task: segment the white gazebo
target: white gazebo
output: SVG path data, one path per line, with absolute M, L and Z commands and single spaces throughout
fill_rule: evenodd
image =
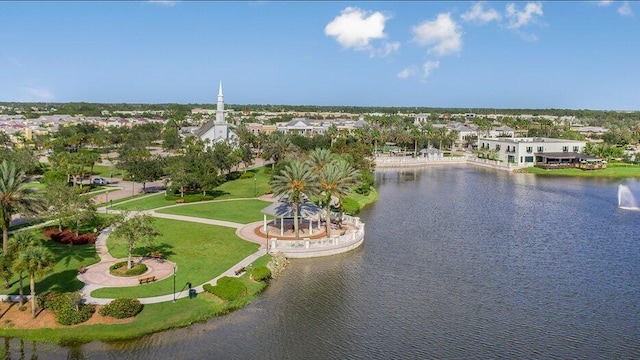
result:
M 294 203 L 288 202 L 288 198 L 284 197 L 273 203 L 261 210 L 264 215 L 263 225 L 264 233 L 269 234 L 267 217 L 268 215 L 273 217 L 272 223 L 274 227 L 278 227 L 278 218 L 279 222 L 280 236 L 284 236 L 284 219 L 294 219 Z M 298 204 L 298 219 L 306 219 L 309 223 L 309 235 L 313 235 L 313 221 L 317 221 L 318 227 L 320 229 L 321 214 L 324 209 L 305 198 L 302 202 Z

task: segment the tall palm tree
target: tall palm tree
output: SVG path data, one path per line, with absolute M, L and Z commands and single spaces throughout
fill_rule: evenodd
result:
M 317 148 L 312 150 L 309 156 L 309 163 L 312 168 L 314 168 L 315 172 L 318 173 L 322 171 L 326 165 L 328 165 L 335 158 L 335 154 L 333 154 L 329 149 Z
M 36 193 L 36 189 L 27 187 L 24 172 L 19 169 L 15 163 L 4 160 L 0 165 L 0 210 L 2 211 L 3 251 L 6 255 L 8 248 L 8 234 L 12 216 L 16 213 L 28 214 L 38 212 L 44 208 L 42 199 Z
M 32 311 L 32 317 L 35 318 L 36 314 L 36 301 L 35 280 L 36 276 L 42 276 L 47 272 L 52 271 L 55 264 L 55 256 L 49 249 L 42 246 L 27 247 L 25 250 L 17 254 L 16 263 L 16 268 L 23 272 L 28 273 L 30 278 L 31 305 Z
M 317 176 L 309 164 L 298 160 L 295 160 L 286 165 L 284 169 L 278 174 L 274 176 L 270 182 L 272 190 L 276 196 L 286 197 L 286 201 L 292 205 L 294 217 L 294 230 L 296 238 L 299 238 L 298 210 L 300 205 L 304 200 L 305 196 L 317 193 Z
M 291 142 L 290 138 L 284 135 L 274 133 L 269 140 L 264 146 L 262 155 L 263 159 L 267 160 L 269 159 L 273 160 L 272 169 L 275 169 L 275 164 L 288 157 L 293 155 L 298 148 Z
M 10 256 L 10 258 L 13 263 L 13 270 L 18 274 L 19 282 L 19 299 L 21 306 L 24 302 L 23 284 L 24 274 L 24 269 L 21 268 L 15 260 L 20 254 L 30 248 L 37 246 L 37 241 L 35 237 L 32 233 L 26 231 L 22 231 L 15 234 L 11 239 L 9 243 L 10 255 L 4 255 L 6 256 Z
M 328 237 L 331 236 L 330 229 L 330 214 L 332 197 L 336 197 L 341 198 L 349 193 L 360 181 L 360 172 L 352 167 L 347 161 L 340 159 L 330 163 L 321 170 L 318 175 L 319 192 L 322 202 L 325 207 L 325 230 Z

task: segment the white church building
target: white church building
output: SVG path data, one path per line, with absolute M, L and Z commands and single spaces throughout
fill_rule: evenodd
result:
M 226 121 L 226 115 L 224 109 L 224 99 L 222 87 L 222 82 L 220 82 L 218 95 L 217 98 L 217 107 L 215 113 L 215 120 L 210 120 L 197 130 L 194 135 L 202 140 L 212 146 L 219 142 L 223 141 L 230 144 L 234 143 L 237 138 L 236 134 L 233 130 L 233 125 Z

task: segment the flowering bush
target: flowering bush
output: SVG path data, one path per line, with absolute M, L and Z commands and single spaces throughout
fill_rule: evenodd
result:
M 122 319 L 132 317 L 136 315 L 141 312 L 143 306 L 138 299 L 132 298 L 124 298 L 120 299 L 115 299 L 100 310 L 100 314 L 103 316 L 110 316 L 118 319 Z

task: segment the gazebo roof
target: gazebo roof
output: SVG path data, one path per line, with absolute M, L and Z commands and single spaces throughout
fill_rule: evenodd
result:
M 275 202 L 262 209 L 261 212 L 264 214 L 284 218 L 294 218 L 293 204 L 286 201 L 286 198 L 283 198 L 284 201 Z M 321 207 L 307 200 L 306 200 L 298 205 L 298 216 L 301 218 L 309 218 L 314 217 L 320 214 L 323 210 Z

